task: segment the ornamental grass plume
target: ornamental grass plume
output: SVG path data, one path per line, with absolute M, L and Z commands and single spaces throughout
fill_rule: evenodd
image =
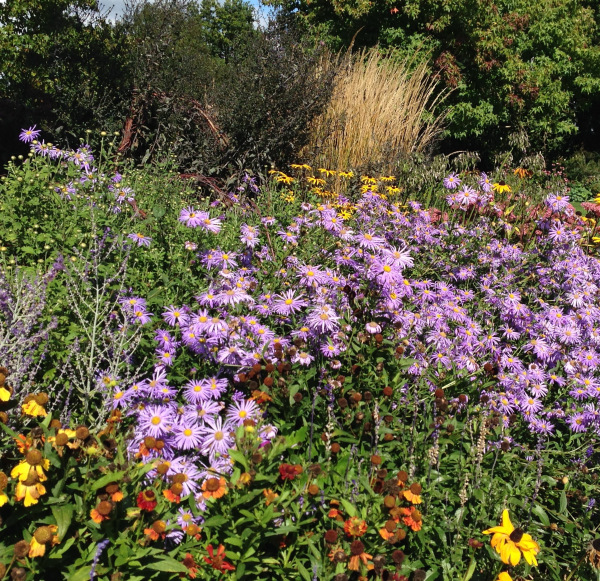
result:
M 515 567 L 520 561 L 522 555 L 528 564 L 533 566 L 537 566 L 536 556 L 540 549 L 538 543 L 533 540 L 531 536 L 519 528 L 515 528 L 510 521 L 508 510 L 506 508 L 502 514 L 502 525 L 483 531 L 483 534 L 493 534 L 491 541 L 491 545 L 497 552 L 505 564 L 509 564 Z
M 395 59 L 392 53 L 382 54 L 376 47 L 359 52 L 356 56 L 337 59 L 338 74 L 334 86 L 332 97 L 326 110 L 313 124 L 311 140 L 305 151 L 315 152 L 318 163 L 323 167 L 339 171 L 382 162 L 389 174 L 399 155 L 424 151 L 440 133 L 446 113 L 424 117 L 445 99 L 445 93 L 436 93 L 438 79 L 430 74 L 427 61 L 419 54 L 404 60 Z

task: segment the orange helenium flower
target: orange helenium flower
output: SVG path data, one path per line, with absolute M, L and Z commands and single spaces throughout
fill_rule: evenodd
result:
M 214 478 L 209 478 L 202 483 L 202 493 L 205 498 L 220 498 L 227 493 L 227 485 L 226 480 L 222 477 L 216 478 L 212 477 Z
M 356 517 L 352 517 L 346 521 L 344 525 L 344 529 L 345 533 L 349 536 L 359 537 L 365 534 L 367 530 L 367 523 L 363 520 Z

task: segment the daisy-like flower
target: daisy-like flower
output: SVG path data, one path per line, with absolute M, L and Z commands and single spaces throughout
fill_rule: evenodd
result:
M 42 526 L 36 529 L 30 542 L 30 546 L 28 556 L 32 558 L 44 555 L 47 547 L 51 547 L 59 543 L 59 540 L 57 535 L 58 527 L 57 525 L 49 525 L 47 526 Z
M 207 417 L 204 425 L 202 429 L 204 440 L 202 452 L 212 455 L 217 454 L 225 454 L 234 444 L 234 440 L 230 433 L 231 427 L 227 424 L 223 424 L 223 419 L 217 416 L 215 417 Z
M 19 140 L 24 143 L 30 143 L 38 138 L 41 134 L 41 130 L 37 129 L 35 125 L 27 129 L 22 130 L 19 136 Z
M 367 531 L 367 522 L 357 517 L 352 517 L 345 521 L 344 528 L 346 535 L 354 537 L 359 537 L 364 535 Z
M 443 184 L 446 189 L 451 189 L 449 190 L 455 189 L 461 184 L 461 180 L 459 178 L 458 174 L 454 173 L 450 173 L 443 181 Z
M 216 234 L 220 232 L 222 224 L 221 220 L 214 218 L 210 218 L 207 213 L 206 215 L 201 221 L 199 225 L 202 228 L 212 233 Z
M 515 528 L 510 521 L 508 510 L 506 508 L 502 514 L 502 525 L 485 530 L 482 534 L 492 534 L 491 545 L 497 552 L 505 564 L 509 564 L 515 567 L 520 561 L 522 555 L 529 565 L 537 566 L 536 556 L 540 549 L 538 543 L 533 540 L 531 536 L 519 528 Z
M 190 206 L 181 210 L 179 218 L 179 221 L 191 228 L 195 228 L 201 225 L 203 218 L 207 217 L 207 214 L 204 212 L 199 212 Z
M 151 237 L 144 236 L 143 234 L 139 233 L 132 233 L 128 235 L 128 239 L 129 238 L 135 242 L 139 247 L 143 246 L 148 247 L 151 245 L 152 239 Z
M 202 496 L 205 498 L 220 498 L 227 493 L 227 484 L 226 480 L 222 477 L 211 477 L 203 481 L 201 488 L 202 490 Z
M 276 313 L 287 316 L 299 310 L 303 307 L 307 306 L 307 302 L 302 294 L 296 295 L 294 290 L 289 290 L 279 295 L 275 295 L 272 306 L 272 308 Z
M 261 412 L 254 400 L 242 400 L 233 402 L 226 412 L 226 419 L 234 425 L 239 426 L 243 425 L 245 420 L 254 418 Z
M 155 438 L 159 438 L 165 435 L 171 430 L 174 417 L 173 411 L 169 408 L 165 406 L 150 405 L 140 412 L 138 419 L 138 425 L 141 431 L 147 435 Z
M 373 558 L 372 555 L 366 553 L 364 545 L 360 540 L 356 540 L 351 543 L 350 547 L 350 551 L 351 555 L 348 565 L 348 569 L 354 571 L 359 571 L 361 561 L 367 567 L 367 562 Z
M 18 478 L 19 482 L 26 482 L 30 480 L 30 476 L 35 475 L 39 483 L 48 480 L 43 470 L 48 470 L 50 464 L 48 459 L 44 458 L 41 452 L 36 449 L 30 449 L 27 453 L 26 458 L 11 470 L 11 478 Z
M 216 554 L 211 543 L 207 548 L 208 554 L 209 552 L 209 557 L 203 557 L 206 563 L 210 565 L 212 568 L 222 572 L 235 570 L 235 567 L 231 564 L 225 561 L 225 548 L 223 545 L 219 545 Z
M 162 314 L 163 318 L 169 325 L 174 326 L 177 324 L 181 325 L 187 323 L 188 318 L 184 311 L 175 307 L 171 304 L 168 309 Z
M 174 443 L 179 449 L 184 450 L 195 449 L 201 446 L 203 438 L 201 428 L 196 424 L 184 421 L 184 423 L 175 427 L 174 432 L 175 436 Z

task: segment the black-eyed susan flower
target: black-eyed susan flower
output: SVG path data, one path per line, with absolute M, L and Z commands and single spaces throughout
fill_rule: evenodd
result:
M 483 531 L 483 534 L 492 534 L 491 545 L 498 553 L 505 564 L 510 564 L 515 567 L 519 562 L 522 554 L 529 565 L 537 566 L 536 556 L 540 549 L 538 543 L 533 540 L 531 536 L 519 528 L 515 528 L 510 521 L 508 510 L 506 508 L 502 514 L 502 525 Z

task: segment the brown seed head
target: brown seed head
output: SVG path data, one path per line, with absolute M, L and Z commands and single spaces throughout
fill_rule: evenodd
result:
M 402 470 L 397 473 L 397 477 L 401 482 L 406 483 L 408 479 L 408 473 L 405 471 Z
M 183 491 L 183 486 L 181 483 L 177 482 L 171 485 L 170 490 L 173 494 L 180 497 Z
M 295 394 L 294 394 L 293 398 L 296 403 L 300 403 L 302 401 L 303 397 L 302 393 L 298 392 Z
M 263 379 L 263 383 L 266 387 L 270 387 L 273 385 L 274 381 L 272 377 L 270 376 L 268 376 Z
M 151 449 L 155 448 L 156 443 L 156 439 L 154 437 L 150 436 L 146 436 L 144 439 L 144 444 L 146 448 L 150 450 Z
M 365 548 L 363 543 L 359 540 L 356 540 L 351 543 L 350 548 L 351 554 L 356 556 L 361 554 L 365 552 Z
M 353 393 L 352 398 L 356 403 L 360 402 L 363 398 L 362 394 L 358 392 L 354 392 L 356 393 Z
M 8 415 L 6 412 L 2 411 L 0 411 L 0 423 L 7 424 L 8 422 Z
M 327 543 L 334 544 L 337 540 L 338 536 L 338 532 L 333 529 L 327 530 L 324 536 Z
M 187 526 L 186 530 L 186 534 L 190 536 L 194 536 L 200 533 L 200 528 L 197 524 L 192 523 Z
M 214 492 L 215 492 L 219 489 L 220 485 L 220 480 L 216 478 L 209 478 L 206 482 L 206 487 L 207 491 Z
M 113 494 L 119 491 L 119 485 L 115 483 L 111 483 L 106 486 L 105 489 L 108 495 L 109 494 Z
M 400 567 L 405 559 L 405 555 L 403 551 L 398 549 L 399 550 L 394 550 L 391 555 L 391 557 L 396 566 Z
M 52 429 L 61 429 L 62 427 L 62 423 L 57 419 L 52 419 L 49 426 Z
M 58 433 L 56 437 L 55 442 L 57 446 L 62 446 L 66 445 L 69 440 L 68 434 L 64 433 Z
M 20 567 L 16 567 L 11 570 L 11 580 L 14 581 L 25 581 L 26 577 L 27 577 L 27 572 L 24 568 Z
M 39 450 L 35 449 L 30 449 L 27 454 L 25 459 L 28 464 L 32 466 L 40 465 L 43 460 L 43 455 Z
M 347 556 L 341 549 L 334 552 L 333 557 L 333 562 L 338 563 L 342 563 L 347 561 Z
M 524 534 L 523 530 L 519 528 L 515 528 L 511 533 L 509 536 L 510 540 L 514 543 L 519 543 L 521 540 Z
M 392 532 L 396 529 L 397 523 L 393 520 L 387 520 L 384 526 L 385 530 L 391 533 Z
M 416 569 L 413 573 L 413 581 L 423 581 L 425 580 L 427 575 L 425 571 L 421 569 Z
M 381 456 L 377 455 L 372 455 L 371 458 L 371 464 L 375 466 L 377 466 L 381 464 L 382 463 L 382 459 Z
M 111 512 L 113 508 L 113 503 L 107 500 L 104 500 L 97 505 L 96 509 L 99 514 L 103 516 L 108 516 Z
M 313 496 L 316 496 L 320 491 L 319 487 L 315 484 L 311 484 L 308 488 L 308 493 Z
M 265 366 L 265 371 L 268 373 L 272 373 L 275 369 L 275 368 L 274 364 L 270 363 Z
M 167 525 L 165 521 L 161 520 L 157 520 L 152 523 L 151 527 L 157 534 L 161 534 L 165 532 L 167 527 Z
M 384 503 L 385 507 L 389 509 L 394 507 L 396 503 L 396 500 L 394 496 L 388 495 L 384 498 Z
M 345 409 L 348 405 L 348 402 L 346 398 L 342 397 L 338 399 L 338 404 L 341 409 Z
M 53 534 L 51 529 L 47 526 L 43 526 L 38 528 L 37 528 L 33 535 L 36 541 L 40 544 L 44 544 L 48 543 L 52 540 Z
M 188 480 L 188 476 L 184 473 L 178 473 L 174 475 L 172 479 L 173 483 L 183 483 L 187 481 Z
M 7 486 L 8 482 L 8 477 L 4 472 L 0 472 L 0 491 L 4 490 Z
M 22 540 L 17 542 L 14 546 L 14 554 L 17 559 L 22 559 L 28 554 L 30 547 L 29 542 Z
M 416 522 L 421 522 L 422 518 L 422 515 L 420 511 L 418 510 L 413 510 L 411 514 L 411 518 Z
M 42 406 L 47 404 L 49 400 L 48 395 L 45 393 L 39 393 L 34 395 L 34 399 L 38 405 Z
M 418 483 L 414 483 L 410 485 L 410 490 L 413 494 L 417 495 L 421 494 L 422 490 L 422 486 Z
M 162 463 L 156 468 L 157 472 L 159 475 L 163 475 L 167 473 L 170 468 L 170 464 L 166 463 Z
M 386 386 L 383 390 L 383 395 L 387 397 L 389 397 L 393 394 L 393 390 L 390 386 Z
M 336 454 L 340 452 L 341 448 L 340 444 L 339 444 L 335 442 L 331 444 L 331 450 L 333 454 Z
M 90 433 L 88 428 L 84 426 L 79 426 L 76 430 L 76 437 L 81 440 L 85 440 L 89 437 Z
M 259 464 L 261 461 L 262 463 L 263 458 L 261 454 L 257 452 L 252 455 L 251 459 L 254 464 Z

